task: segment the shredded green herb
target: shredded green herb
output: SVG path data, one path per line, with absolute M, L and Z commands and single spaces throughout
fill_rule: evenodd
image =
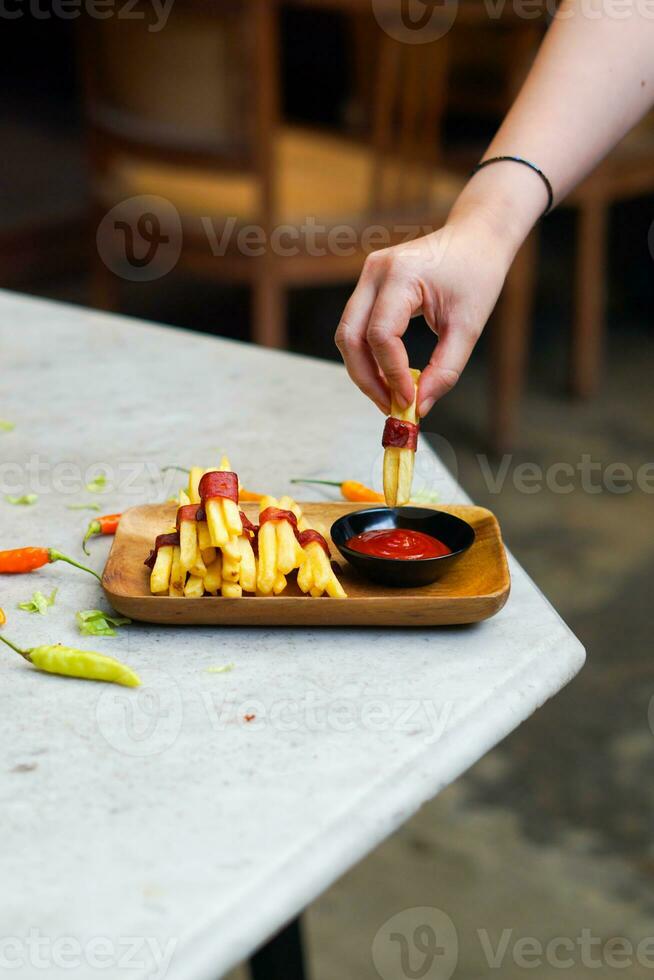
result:
M 107 476 L 104 474 L 100 474 L 86 484 L 86 488 L 89 492 L 96 493 L 100 493 L 105 490 L 107 482 Z
M 38 591 L 33 593 L 31 600 L 17 604 L 19 609 L 32 613 L 37 613 L 43 615 L 47 613 L 48 608 L 54 605 L 57 593 L 56 587 L 49 596 L 45 596 L 42 592 Z
M 5 498 L 7 502 L 13 505 L 28 506 L 35 504 L 38 499 L 38 495 L 33 493 L 17 496 L 7 495 Z
M 212 666 L 207 668 L 207 672 L 212 673 L 219 674 L 231 672 L 235 667 L 234 663 L 230 663 L 225 665 L 219 666 Z
M 412 495 L 411 502 L 420 503 L 438 503 L 440 499 L 440 496 L 437 491 L 431 491 L 426 489 L 417 491 Z
M 116 629 L 113 627 L 119 627 L 130 624 L 131 620 L 125 617 L 114 617 L 103 611 L 95 609 L 96 610 L 86 610 L 77 612 L 76 619 L 80 633 L 84 635 L 103 636 L 116 636 Z
M 96 512 L 102 510 L 99 504 L 92 502 L 88 503 L 70 504 L 66 505 L 66 509 L 73 511 L 94 511 Z
M 4 432 L 8 432 L 13 431 L 15 427 L 15 423 L 4 419 L 0 419 L 0 431 Z

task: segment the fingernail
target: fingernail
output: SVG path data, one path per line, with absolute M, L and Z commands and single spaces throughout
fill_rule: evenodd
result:
M 428 398 L 421 403 L 419 407 L 419 414 L 421 418 L 426 416 L 429 412 L 435 403 L 435 400 L 431 398 Z

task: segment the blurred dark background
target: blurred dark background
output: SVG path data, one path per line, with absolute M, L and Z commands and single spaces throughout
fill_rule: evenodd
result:
M 331 207 L 327 220 L 360 229 L 373 221 L 393 229 L 399 220 L 439 223 L 505 110 L 538 45 L 546 22 L 465 18 L 434 44 L 394 46 L 361 3 L 281 3 L 239 25 L 239 5 L 178 1 L 165 28 L 154 34 L 138 22 L 81 22 L 28 15 L 3 21 L 0 36 L 0 139 L 3 174 L 0 213 L 0 286 L 230 337 L 334 359 L 333 334 L 363 258 L 258 262 L 236 254 L 213 257 L 199 233 L 202 213 L 222 224 L 232 211 L 240 223 L 296 222 Z M 649 613 L 654 565 L 652 496 L 635 485 L 629 493 L 587 493 L 576 483 L 572 493 L 520 493 L 509 476 L 499 495 L 485 481 L 478 454 L 511 452 L 509 475 L 524 460 L 546 468 L 590 455 L 604 466 L 621 461 L 636 471 L 652 459 L 652 359 L 653 261 L 648 239 L 654 216 L 654 129 L 647 119 L 577 193 L 537 228 L 459 387 L 434 410 L 425 428 L 451 443 L 464 489 L 499 515 L 508 543 L 588 648 L 590 662 L 575 683 L 315 905 L 310 917 L 313 954 L 321 976 L 371 977 L 369 935 L 397 907 L 431 903 L 501 928 L 514 925 L 517 906 L 529 910 L 534 935 L 572 934 L 577 925 L 622 934 L 652 913 L 653 737 L 647 716 L 654 684 Z M 175 270 L 147 282 L 123 275 L 111 256 L 121 238 L 95 246 L 101 217 L 127 197 L 155 193 L 173 201 L 182 218 L 185 245 Z M 419 366 L 428 359 L 434 337 L 418 322 L 408 332 L 412 362 Z M 406 120 L 428 91 L 423 141 L 408 131 Z M 482 976 L 470 961 L 456 976 Z

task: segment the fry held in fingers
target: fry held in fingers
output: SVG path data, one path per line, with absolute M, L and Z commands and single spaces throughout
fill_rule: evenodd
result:
M 405 409 L 401 409 L 393 397 L 390 416 L 386 421 L 382 442 L 384 449 L 383 478 L 384 496 L 387 505 L 391 507 L 402 506 L 410 502 L 419 422 L 416 403 L 420 371 L 411 369 L 414 386 L 414 395 L 412 403 Z

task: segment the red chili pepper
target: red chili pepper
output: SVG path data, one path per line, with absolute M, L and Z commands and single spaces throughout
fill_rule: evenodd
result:
M 82 545 L 85 553 L 90 554 L 86 545 L 87 541 L 92 537 L 100 535 L 112 535 L 116 533 L 121 514 L 112 514 L 100 517 L 91 521 L 88 526 Z
M 73 559 L 53 549 L 38 547 L 26 547 L 28 548 L 17 549 L 0 552 L 0 574 L 21 574 L 33 571 L 47 564 L 62 561 L 70 564 L 93 575 L 101 581 L 101 577 L 96 572 Z

